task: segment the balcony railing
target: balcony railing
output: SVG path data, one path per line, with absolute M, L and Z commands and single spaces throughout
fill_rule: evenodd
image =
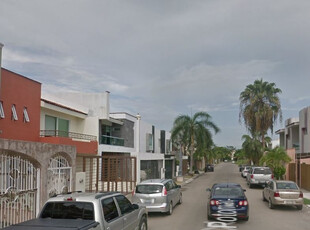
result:
M 40 136 L 43 137 L 66 137 L 71 138 L 84 140 L 95 141 L 97 140 L 97 138 L 96 136 L 84 134 L 71 132 L 56 130 L 40 130 Z
M 124 139 L 122 138 L 115 137 L 103 135 L 101 137 L 100 144 L 112 145 L 119 146 L 124 146 Z

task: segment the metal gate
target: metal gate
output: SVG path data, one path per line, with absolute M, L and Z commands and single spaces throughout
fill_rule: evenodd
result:
M 71 187 L 72 169 L 69 164 L 66 158 L 60 155 L 58 155 L 50 159 L 48 169 L 48 177 L 47 188 L 48 198 L 49 198 L 54 195 L 71 191 Z
M 1 154 L 0 157 L 0 228 L 28 220 L 36 217 L 37 203 L 38 172 L 39 170 L 29 161 L 25 159 L 18 155 L 9 155 Z

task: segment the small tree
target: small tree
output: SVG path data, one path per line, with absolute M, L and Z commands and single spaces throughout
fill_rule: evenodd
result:
M 277 179 L 282 179 L 282 178 L 286 171 L 285 166 L 285 164 L 290 162 L 292 160 L 291 159 L 286 153 L 284 149 L 280 147 L 276 147 L 265 154 L 260 160 L 260 164 L 262 164 L 266 163 L 266 165 L 272 169 L 275 177 Z

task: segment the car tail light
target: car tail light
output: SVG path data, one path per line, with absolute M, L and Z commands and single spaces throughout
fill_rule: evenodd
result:
M 213 206 L 218 206 L 219 205 L 219 201 L 217 200 L 210 200 L 210 205 Z
M 274 197 L 280 197 L 280 196 L 279 192 L 274 192 Z
M 253 173 L 251 176 L 251 179 L 253 179 L 254 175 L 253 177 Z
M 271 178 L 274 179 L 274 175 L 272 173 Z
M 163 196 L 167 196 L 167 191 L 166 187 L 163 187 L 163 193 L 162 191 L 163 195 Z
M 133 189 L 132 192 L 132 196 L 136 195 L 135 194 L 135 189 Z
M 247 206 L 248 204 L 247 200 L 241 200 L 243 201 L 239 201 L 238 205 L 241 206 Z
M 303 193 L 304 192 L 300 191 L 299 198 L 303 198 Z

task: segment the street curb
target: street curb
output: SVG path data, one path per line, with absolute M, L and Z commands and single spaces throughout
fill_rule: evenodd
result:
M 201 176 L 206 174 L 206 172 L 202 172 L 204 173 L 197 174 L 191 178 L 183 182 L 181 185 L 182 186 L 186 185 L 190 183 L 194 180 Z

